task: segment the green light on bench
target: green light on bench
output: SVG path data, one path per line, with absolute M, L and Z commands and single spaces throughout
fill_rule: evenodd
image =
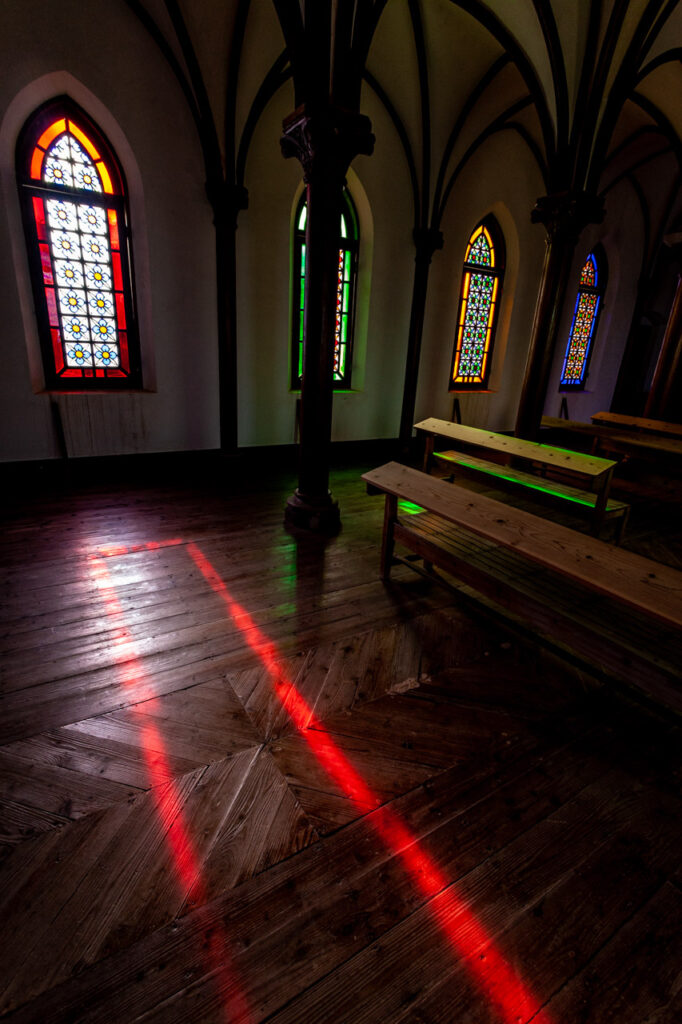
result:
M 459 458 L 455 461 L 459 464 L 480 472 L 484 472 L 488 475 L 495 476 L 507 480 L 520 486 L 527 486 L 530 488 L 560 497 L 564 499 L 585 505 L 590 507 L 594 506 L 595 502 L 575 495 L 566 494 L 564 490 L 558 490 L 546 484 L 529 480 L 520 481 L 515 477 L 499 470 L 487 469 L 483 470 L 481 466 L 473 463 L 468 463 L 464 458 Z M 446 458 L 446 456 L 440 456 Z
M 424 508 L 412 502 L 402 499 L 398 501 L 398 510 L 405 514 L 416 514 L 425 511 Z

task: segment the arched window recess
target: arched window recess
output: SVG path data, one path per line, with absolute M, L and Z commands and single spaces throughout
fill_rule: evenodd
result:
M 349 389 L 351 385 L 359 238 L 358 217 L 348 190 L 344 188 L 342 209 L 339 226 L 338 270 L 333 375 L 333 386 L 335 390 Z M 292 323 L 291 376 L 291 387 L 295 390 L 300 389 L 303 366 L 303 343 L 307 246 L 305 238 L 307 211 L 305 191 L 297 207 L 294 224 L 293 264 L 294 292 Z
M 505 248 L 503 236 L 495 217 L 489 216 L 475 228 L 470 237 L 466 249 L 460 291 L 456 333 L 449 387 L 451 391 L 486 390 L 488 383 L 500 303 L 505 263 Z
M 602 305 L 607 278 L 607 263 L 603 248 L 599 245 L 588 255 L 580 273 L 578 291 L 561 374 L 560 390 L 583 390 L 587 378 L 590 360 Z
M 141 387 L 139 347 L 135 323 L 125 183 L 121 168 L 103 133 L 72 100 L 61 96 L 38 109 L 22 128 L 17 147 L 17 174 L 47 389 L 68 390 L 110 390 Z

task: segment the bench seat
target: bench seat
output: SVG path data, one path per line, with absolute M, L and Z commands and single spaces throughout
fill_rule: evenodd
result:
M 511 483 L 534 490 L 536 498 L 543 495 L 547 500 L 571 503 L 575 511 L 583 511 L 588 515 L 593 535 L 597 536 L 607 512 L 610 485 L 616 462 L 593 454 L 588 454 L 430 417 L 414 425 L 424 437 L 424 453 L 423 468 L 426 473 L 436 457 L 450 458 L 453 464 L 458 458 L 460 467 L 496 475 L 500 483 Z M 630 508 L 623 502 L 612 502 L 608 510 L 608 517 L 618 516 L 620 520 L 616 540 L 621 541 Z M 437 436 L 464 447 L 464 451 L 450 451 L 438 453 L 434 449 Z M 546 481 L 548 475 L 559 484 L 548 488 Z M 501 461 L 511 472 L 502 474 L 499 469 Z M 476 455 L 469 456 L 470 447 L 477 450 Z M 583 500 L 578 500 L 578 492 L 585 494 Z M 487 462 L 492 468 L 486 469 Z
M 682 713 L 682 573 L 502 503 L 394 462 L 363 475 L 369 489 L 387 495 L 380 572 L 387 579 L 393 564 L 402 563 L 446 585 L 455 585 L 435 570 L 439 569 L 482 596 L 485 603 L 516 621 L 521 629 L 530 629 L 589 667 L 633 686 L 657 702 Z M 399 500 L 421 508 L 422 512 L 402 512 Z M 413 557 L 395 555 L 395 544 L 408 549 Z
M 563 502 L 569 502 L 594 510 L 598 500 L 598 494 L 574 486 L 508 466 L 496 464 L 484 459 L 454 451 L 434 452 L 432 456 L 436 461 L 456 466 L 462 470 L 491 477 L 506 484 L 514 485 L 537 492 L 538 499 L 552 503 L 558 499 Z M 626 502 L 608 498 L 602 513 L 602 519 L 619 518 L 617 537 L 618 543 L 622 538 L 631 507 Z

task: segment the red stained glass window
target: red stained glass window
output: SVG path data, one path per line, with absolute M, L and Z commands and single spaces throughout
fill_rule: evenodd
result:
M 584 388 L 588 372 L 588 368 L 602 303 L 602 297 L 606 282 L 606 258 L 600 246 L 587 256 L 580 273 L 578 291 L 562 369 L 560 386 L 562 390 L 578 390 Z
M 352 349 L 357 271 L 358 235 L 357 215 L 349 194 L 345 190 L 343 207 L 339 227 L 339 241 L 333 373 L 333 385 L 336 390 L 348 389 L 351 385 Z M 293 389 L 300 389 L 303 370 L 303 356 L 306 272 L 307 260 L 306 232 L 307 210 L 305 192 L 297 208 L 294 232 L 294 297 L 292 341 L 292 366 L 291 385 Z
M 131 282 L 127 207 L 123 174 L 113 151 L 95 124 L 67 98 L 47 103 L 30 118 L 21 133 L 17 150 L 17 170 L 43 356 L 46 387 L 71 390 L 136 388 L 142 386 Z
M 450 390 L 483 390 L 487 387 L 500 300 L 505 261 L 504 242 L 499 226 L 493 217 L 488 217 L 472 231 L 466 248 L 460 294 L 455 342 L 450 381 Z

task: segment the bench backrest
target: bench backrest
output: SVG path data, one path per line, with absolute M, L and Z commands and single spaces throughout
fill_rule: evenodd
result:
M 682 628 L 682 572 L 657 563 L 482 495 L 397 463 L 391 462 L 363 475 L 363 479 L 375 489 L 414 503 L 475 534 L 522 554 L 529 559 L 632 607 L 645 611 L 658 620 Z
M 606 459 L 544 444 L 430 417 L 414 425 L 416 429 L 454 440 L 464 444 L 477 446 L 500 453 L 527 459 L 542 465 L 595 478 L 610 471 L 617 464 L 612 460 Z

